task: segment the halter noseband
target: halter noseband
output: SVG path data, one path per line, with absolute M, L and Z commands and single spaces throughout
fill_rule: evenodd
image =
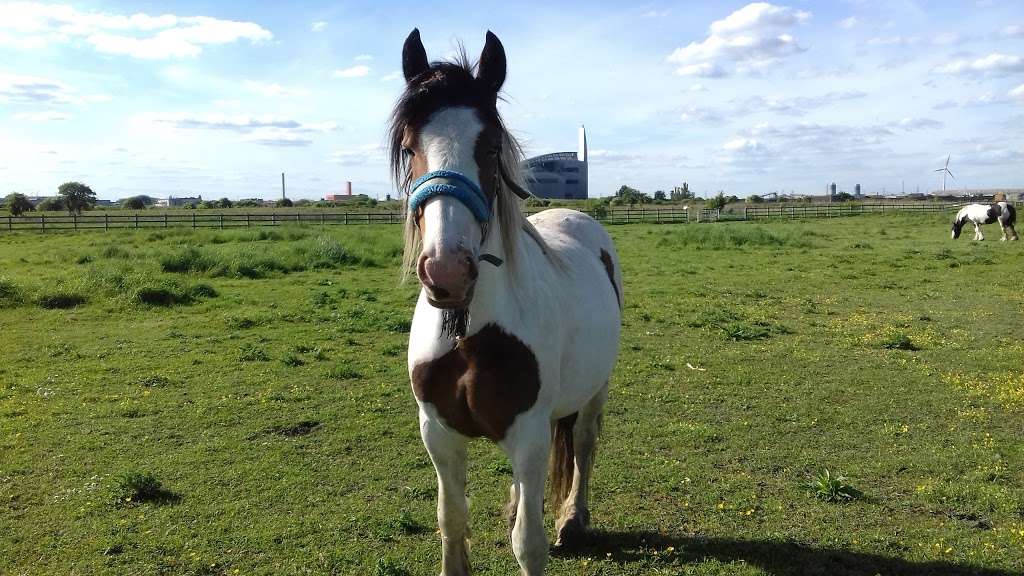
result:
M 426 173 L 414 182 L 408 201 L 408 209 L 410 213 L 416 213 L 423 204 L 433 197 L 444 195 L 454 197 L 465 205 L 473 214 L 476 219 L 482 224 L 489 222 L 491 218 L 492 209 L 489 201 L 478 185 L 459 172 L 448 170 L 437 170 Z

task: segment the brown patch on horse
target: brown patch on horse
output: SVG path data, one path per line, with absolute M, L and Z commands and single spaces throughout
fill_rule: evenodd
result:
M 412 372 L 412 384 L 414 393 L 419 400 L 433 405 L 448 426 L 468 437 L 484 436 L 494 441 L 502 440 L 516 416 L 532 407 L 536 401 L 540 385 L 539 367 L 535 356 L 523 342 L 494 324 L 488 324 L 477 333 L 459 340 L 455 348 L 439 358 L 416 365 Z
M 615 277 L 614 263 L 609 253 L 605 249 L 601 249 L 600 256 L 601 261 L 603 264 L 614 291 L 616 295 L 616 299 L 621 309 L 621 297 L 618 285 L 616 284 Z
M 987 216 L 984 224 L 990 224 L 997 221 L 1002 214 L 1002 207 L 998 203 L 990 205 L 987 212 Z

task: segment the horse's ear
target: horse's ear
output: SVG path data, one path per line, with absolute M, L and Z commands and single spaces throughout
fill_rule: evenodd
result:
M 403 48 L 402 61 L 403 73 L 407 83 L 411 82 L 415 77 L 429 69 L 429 64 L 424 46 L 423 46 L 418 29 L 414 28 L 405 41 Z
M 477 74 L 477 78 L 482 81 L 497 95 L 505 81 L 507 61 L 504 49 L 499 39 L 492 32 L 488 31 L 484 48 L 481 55 Z

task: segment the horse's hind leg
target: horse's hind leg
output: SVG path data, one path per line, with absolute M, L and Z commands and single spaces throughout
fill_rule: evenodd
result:
M 574 460 L 572 483 L 568 494 L 562 503 L 556 526 L 558 536 L 556 546 L 571 547 L 580 543 L 590 523 L 590 514 L 588 505 L 590 477 L 592 473 L 598 435 L 600 431 L 603 410 L 607 397 L 608 389 L 607 384 L 578 412 L 572 431 L 573 436 Z
M 437 513 L 442 542 L 442 569 L 441 576 L 468 576 L 470 572 L 468 549 L 469 528 L 468 523 L 468 504 L 466 496 L 466 439 L 461 436 L 443 428 L 439 422 L 421 411 L 420 422 L 422 438 L 436 470 L 438 482 L 438 496 Z

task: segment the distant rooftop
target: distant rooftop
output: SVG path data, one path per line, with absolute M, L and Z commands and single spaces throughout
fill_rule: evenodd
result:
M 526 161 L 529 163 L 559 160 L 571 160 L 575 161 L 578 160 L 577 152 L 556 152 L 530 158 Z

